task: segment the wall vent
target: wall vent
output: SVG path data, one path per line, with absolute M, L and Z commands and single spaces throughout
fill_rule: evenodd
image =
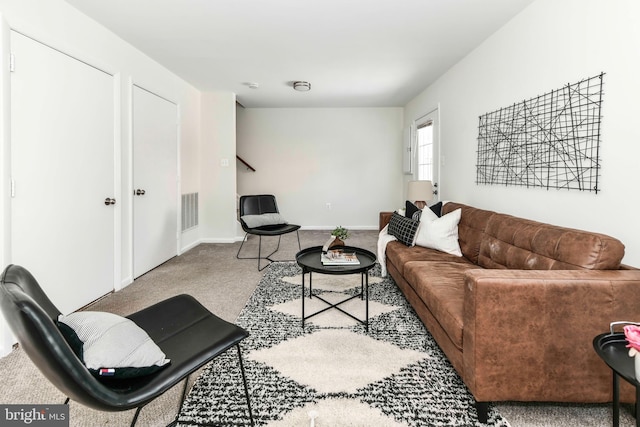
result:
M 182 194 L 181 200 L 182 210 L 182 230 L 183 232 L 195 227 L 198 226 L 198 193 L 196 192 L 194 193 Z

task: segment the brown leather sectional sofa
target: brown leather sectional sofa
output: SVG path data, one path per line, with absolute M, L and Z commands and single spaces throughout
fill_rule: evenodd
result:
M 408 247 L 394 240 L 386 246 L 386 268 L 476 399 L 479 421 L 486 422 L 488 403 L 498 401 L 577 402 L 610 402 L 612 397 L 611 372 L 594 351 L 592 341 L 596 335 L 608 331 L 611 321 L 640 321 L 640 270 L 621 265 L 625 247 L 619 240 L 600 234 L 554 226 L 451 202 L 442 207 L 443 215 L 459 208 L 463 210 L 458 228 L 459 241 L 463 258 L 418 246 Z M 634 402 L 634 393 L 630 386 L 621 383 L 621 400 Z M 380 213 L 380 228 L 387 224 L 392 214 Z

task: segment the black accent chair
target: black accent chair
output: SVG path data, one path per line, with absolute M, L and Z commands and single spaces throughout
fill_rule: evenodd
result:
M 61 313 L 45 294 L 34 277 L 23 267 L 16 265 L 8 265 L 0 278 L 0 307 L 19 344 L 45 377 L 67 396 L 65 404 L 72 400 L 94 409 L 105 411 L 123 411 L 137 408 L 131 426 L 135 425 L 141 409 L 147 404 L 184 379 L 180 410 L 184 401 L 189 375 L 233 346 L 237 347 L 251 426 L 254 423 L 239 343 L 248 336 L 248 332 L 215 316 L 190 295 L 179 295 L 160 302 L 127 317 L 144 329 L 172 362 L 156 373 L 136 378 L 101 381 L 94 377 L 72 350 L 56 325 L 56 320 Z M 172 425 L 177 422 L 179 411 Z
M 272 213 L 279 214 L 276 199 L 274 195 L 245 195 L 240 197 L 239 206 L 239 220 L 246 234 L 237 253 L 237 259 L 258 259 L 258 270 L 261 271 L 275 260 L 269 258 L 278 251 L 282 235 L 296 231 L 299 250 L 301 250 L 299 235 L 298 231 L 301 226 L 293 224 L 283 224 L 267 225 L 251 228 L 241 218 L 246 215 L 259 215 Z M 258 257 L 241 257 L 240 255 L 243 245 L 249 234 L 257 235 L 259 238 Z M 278 243 L 276 249 L 268 255 L 262 256 L 261 250 L 262 236 L 278 236 Z M 261 268 L 261 260 L 267 260 L 270 262 Z

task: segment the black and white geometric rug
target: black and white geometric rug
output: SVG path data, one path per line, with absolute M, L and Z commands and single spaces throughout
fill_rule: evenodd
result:
M 312 417 L 315 427 L 335 426 L 483 426 L 478 421 L 473 399 L 460 379 L 391 278 L 380 278 L 379 266 L 370 271 L 369 333 L 361 324 L 333 309 L 306 321 L 304 331 L 301 325 L 301 271 L 295 262 L 276 262 L 270 266 L 237 320 L 237 324 L 251 332 L 241 345 L 255 424 L 259 426 L 311 426 Z M 249 420 L 236 350 L 232 349 L 206 367 L 187 397 L 179 417 L 179 425 L 248 426 Z M 356 295 L 360 287 L 360 275 L 336 276 L 313 274 L 313 290 L 329 300 L 344 299 L 344 294 Z M 365 303 L 357 298 L 341 307 L 360 318 L 364 318 Z M 509 426 L 508 422 L 490 406 L 488 426 Z M 324 306 L 318 299 L 306 298 L 305 313 L 311 313 Z

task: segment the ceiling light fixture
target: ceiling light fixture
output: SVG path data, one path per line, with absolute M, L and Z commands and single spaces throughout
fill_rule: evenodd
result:
M 252 89 L 256 89 L 259 88 L 259 84 L 255 82 L 250 82 L 252 83 L 248 83 L 248 87 Z
M 310 90 L 311 86 L 312 85 L 308 82 L 304 81 L 295 81 L 293 84 L 293 88 L 298 91 L 302 91 L 305 92 Z

